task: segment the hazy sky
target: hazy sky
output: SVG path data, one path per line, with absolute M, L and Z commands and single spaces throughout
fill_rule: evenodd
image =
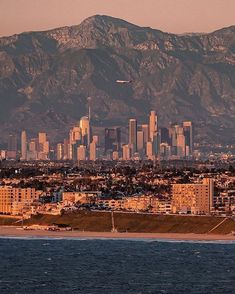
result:
M 166 31 L 175 33 L 192 32 L 209 32 L 226 26 L 235 25 L 235 0 L 0 0 L 0 36 L 23 32 L 23 31 L 42 30 L 68 25 L 78 24 L 84 19 L 95 14 L 104 14 L 118 17 L 142 26 L 148 26 Z

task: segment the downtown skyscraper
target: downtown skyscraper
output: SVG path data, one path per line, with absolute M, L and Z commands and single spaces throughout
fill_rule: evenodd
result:
M 137 150 L 137 120 L 135 119 L 130 119 L 129 122 L 129 144 L 131 148 L 133 153 L 135 153 Z

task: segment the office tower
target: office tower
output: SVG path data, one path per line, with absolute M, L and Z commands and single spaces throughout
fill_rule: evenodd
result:
M 169 143 L 161 143 L 160 146 L 160 157 L 165 160 L 168 160 L 171 155 L 171 146 L 167 144 Z
M 142 125 L 142 129 L 144 136 L 144 145 L 146 145 L 146 144 L 149 140 L 149 125 L 148 124 L 144 124 Z
M 177 133 L 177 156 L 181 157 L 181 158 L 185 157 L 185 137 L 183 133 L 183 128 L 179 127 L 181 128 L 178 128 Z
M 119 155 L 118 151 L 114 151 L 112 154 L 112 159 L 115 160 L 119 160 Z
M 178 125 L 171 125 L 170 129 L 169 130 L 169 134 L 171 142 L 172 149 L 171 151 L 172 155 L 175 155 L 176 157 L 177 153 L 177 129 Z
M 137 123 L 136 119 L 130 119 L 129 122 L 129 145 L 131 146 L 133 154 L 134 153 L 137 151 Z
M 189 146 L 185 146 L 185 156 L 188 157 L 190 156 L 190 150 Z
M 119 128 L 105 128 L 105 152 L 110 151 L 120 151 L 121 147 L 121 129 Z
M 204 179 L 202 184 L 172 184 L 172 207 L 174 213 L 180 212 L 196 214 L 209 214 L 213 206 L 214 188 L 214 184 L 212 179 Z
M 89 158 L 90 160 L 95 161 L 97 158 L 96 147 L 96 143 L 93 141 L 94 142 L 90 143 L 90 151 Z
M 163 126 L 160 130 L 161 138 L 161 143 L 168 143 L 166 144 L 171 145 L 170 135 L 169 133 L 169 129 L 164 127 Z
M 86 160 L 86 146 L 82 145 L 80 145 L 77 149 L 77 159 L 78 161 L 82 160 Z
M 49 152 L 49 143 L 47 139 L 47 134 L 45 133 L 39 132 L 38 135 L 38 145 L 39 143 L 38 151 L 41 152 L 48 154 Z
M 63 144 L 62 143 L 58 143 L 57 145 L 56 152 L 57 150 L 56 155 L 57 160 L 63 160 Z
M 123 160 L 130 160 L 131 158 L 131 148 L 127 143 L 125 146 L 124 144 L 122 148 L 123 150 L 123 158 L 122 156 Z
M 38 135 L 38 159 L 41 160 L 47 160 L 49 157 L 49 141 L 47 139 L 47 134 L 43 132 L 39 132 Z
M 31 140 L 30 138 L 29 145 L 29 152 L 27 152 L 27 160 L 37 160 L 38 158 L 38 147 L 39 143 L 38 142 L 38 138 L 32 138 Z
M 93 135 L 92 138 L 92 142 L 95 142 L 97 147 L 98 144 L 99 146 L 99 136 L 97 135 Z
M 74 161 L 78 160 L 77 159 L 77 148 L 81 145 L 78 143 L 73 143 L 75 144 L 70 144 L 72 151 L 72 158 L 70 158 Z
M 26 131 L 22 131 L 21 136 L 21 160 L 26 160 L 27 158 L 27 138 Z
M 0 160 L 6 159 L 7 157 L 7 151 L 5 150 L 0 150 Z
M 81 143 L 82 136 L 81 133 L 81 128 L 77 125 L 75 125 L 71 130 L 70 128 L 69 137 L 69 142 L 70 144 L 74 144 L 78 142 Z
M 153 142 L 152 140 L 153 146 L 153 155 L 157 155 L 159 154 L 160 144 L 160 136 L 158 133 L 154 135 L 153 138 Z
M 177 156 L 181 156 L 179 157 L 185 156 L 185 147 L 183 133 L 183 127 L 178 124 L 174 124 L 176 125 L 172 125 L 169 131 L 171 142 L 172 148 L 171 153 L 172 151 L 172 155 Z
M 38 134 L 38 138 L 39 144 L 43 144 L 47 141 L 47 137 L 46 133 L 42 132 L 39 132 Z
M 87 147 L 88 147 L 90 143 L 91 135 L 90 125 L 89 118 L 87 116 L 83 116 L 80 120 L 80 126 L 82 138 L 82 144 L 86 146 Z
M 56 160 L 56 150 L 52 148 L 50 148 L 48 156 L 48 159 L 53 161 Z
M 189 154 L 192 155 L 193 153 L 194 142 L 193 137 L 193 125 L 191 121 L 185 121 L 184 120 L 183 125 L 185 140 L 185 145 L 189 147 Z
M 150 113 L 149 120 L 149 133 L 150 141 L 152 142 L 154 141 L 154 137 L 157 136 L 158 128 L 157 116 L 155 111 L 151 111 Z
M 141 131 L 137 131 L 137 150 L 139 153 L 143 152 L 144 146 L 144 133 L 141 129 Z
M 63 158 L 64 160 L 68 160 L 69 158 L 69 140 L 68 139 L 64 139 L 63 146 Z
M 74 151 L 73 144 L 68 144 L 68 158 L 66 159 L 71 160 L 75 159 L 74 158 Z
M 147 142 L 146 145 L 146 155 L 148 159 L 153 159 L 153 143 L 151 142 Z
M 12 159 L 16 159 L 17 153 L 17 139 L 16 135 L 10 134 L 8 137 L 8 143 L 7 154 L 7 158 Z
M 160 139 L 160 135 L 158 131 L 158 121 L 157 116 L 155 111 L 151 111 L 150 113 L 149 120 L 149 134 L 150 140 L 153 144 L 153 155 L 157 155 L 159 153 Z

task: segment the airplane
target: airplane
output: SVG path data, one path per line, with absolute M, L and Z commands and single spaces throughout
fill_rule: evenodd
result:
M 125 84 L 133 83 L 132 82 L 132 80 L 116 80 L 116 83 Z

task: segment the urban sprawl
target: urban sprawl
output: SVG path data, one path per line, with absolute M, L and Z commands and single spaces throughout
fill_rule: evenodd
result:
M 78 124 L 71 128 L 68 138 L 56 145 L 55 151 L 51 149 L 46 133 L 40 132 L 37 138 L 28 140 L 26 131 L 22 131 L 21 138 L 21 151 L 17 147 L 17 138 L 14 134 L 9 136 L 7 151 L 1 149 L 0 187 L 0 214 L 31 216 L 35 214 L 59 214 L 79 210 L 103 210 L 168 214 L 219 215 L 235 215 L 235 173 L 232 155 L 218 162 L 202 161 L 198 157 L 198 153 L 194 148 L 194 136 L 192 122 L 188 121 L 173 125 L 169 128 L 158 128 L 156 111 L 151 111 L 148 124 L 138 125 L 136 119 L 129 119 L 128 144 L 122 142 L 121 128 L 105 128 L 103 141 L 98 135 L 92 134 L 89 115 L 81 118 Z

